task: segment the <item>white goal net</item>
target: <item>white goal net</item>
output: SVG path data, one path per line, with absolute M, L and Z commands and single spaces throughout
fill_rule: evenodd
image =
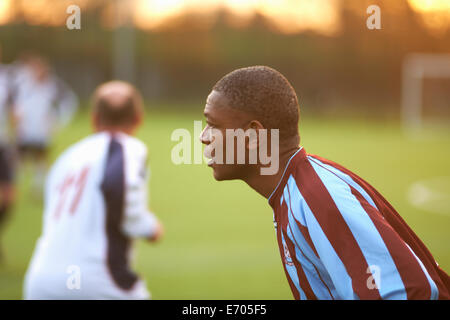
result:
M 402 74 L 402 89 L 401 104 L 402 122 L 403 126 L 408 132 L 420 130 L 423 126 L 424 122 L 423 111 L 423 89 L 425 79 L 450 79 L 450 54 L 424 54 L 414 53 L 406 56 L 403 63 Z

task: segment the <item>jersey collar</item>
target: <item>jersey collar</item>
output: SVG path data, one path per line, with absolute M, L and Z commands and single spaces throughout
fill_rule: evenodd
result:
M 283 173 L 277 185 L 271 194 L 268 199 L 269 204 L 273 207 L 273 199 L 275 199 L 275 194 L 279 192 L 278 191 L 280 188 L 280 186 L 285 179 L 285 178 L 289 177 L 286 174 L 292 162 L 294 162 L 291 160 L 299 154 L 304 153 L 305 153 L 303 147 L 300 147 L 289 159 L 286 165 Z

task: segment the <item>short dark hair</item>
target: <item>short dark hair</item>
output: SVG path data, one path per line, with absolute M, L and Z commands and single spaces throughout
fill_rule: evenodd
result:
M 238 69 L 226 75 L 216 83 L 213 89 L 225 95 L 231 107 L 253 114 L 262 124 L 266 129 L 279 129 L 280 139 L 290 139 L 294 137 L 299 137 L 298 129 L 299 117 L 299 104 L 295 91 L 289 82 L 281 73 L 274 69 L 266 66 L 253 66 L 239 69 Z
M 116 81 L 112 81 L 102 85 L 96 90 L 96 94 L 94 96 L 93 107 L 99 123 L 104 126 L 115 126 L 130 125 L 136 122 L 141 112 L 142 114 L 142 99 L 140 94 L 133 86 L 128 84 L 128 83 Z M 121 85 L 128 87 L 128 94 L 119 98 L 121 99 L 113 99 L 109 96 L 101 95 L 101 89 L 106 86 L 113 83 L 118 83 Z

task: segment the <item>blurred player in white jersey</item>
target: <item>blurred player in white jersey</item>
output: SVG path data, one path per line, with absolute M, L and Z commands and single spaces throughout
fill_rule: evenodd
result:
M 0 229 L 4 226 L 5 221 L 14 199 L 13 169 L 11 141 L 8 129 L 11 115 L 10 109 L 11 105 L 11 88 L 10 84 L 11 78 L 11 69 L 6 65 L 0 64 Z M 2 252 L 0 246 L 0 261 L 3 259 Z M 0 49 L 0 62 L 1 60 L 1 47 Z
M 100 86 L 95 93 L 92 122 L 96 132 L 68 148 L 55 162 L 48 175 L 45 188 L 45 203 L 43 223 L 43 232 L 37 243 L 34 254 L 25 278 L 24 294 L 26 299 L 145 299 L 150 297 L 143 281 L 130 268 L 132 238 L 144 238 L 154 242 L 161 237 L 162 227 L 156 216 L 147 209 L 147 150 L 143 142 L 131 136 L 141 122 L 142 116 L 142 104 L 140 95 L 135 88 L 125 82 L 113 81 Z
M 41 57 L 34 55 L 30 55 L 25 58 L 24 64 L 17 68 L 14 79 L 14 91 L 13 98 L 16 127 L 16 141 L 21 159 L 31 158 L 34 169 L 34 187 L 39 190 L 42 186 L 47 168 L 47 153 L 49 145 L 51 141 L 51 137 L 57 128 L 65 125 L 69 122 L 78 105 L 78 101 L 76 96 L 70 88 L 60 79 L 52 73 L 46 61 Z

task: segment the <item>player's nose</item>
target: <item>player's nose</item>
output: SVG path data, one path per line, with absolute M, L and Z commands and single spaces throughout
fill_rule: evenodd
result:
M 199 137 L 200 142 L 207 145 L 211 142 L 209 138 L 209 131 L 208 126 L 205 126 L 205 127 L 201 133 Z

